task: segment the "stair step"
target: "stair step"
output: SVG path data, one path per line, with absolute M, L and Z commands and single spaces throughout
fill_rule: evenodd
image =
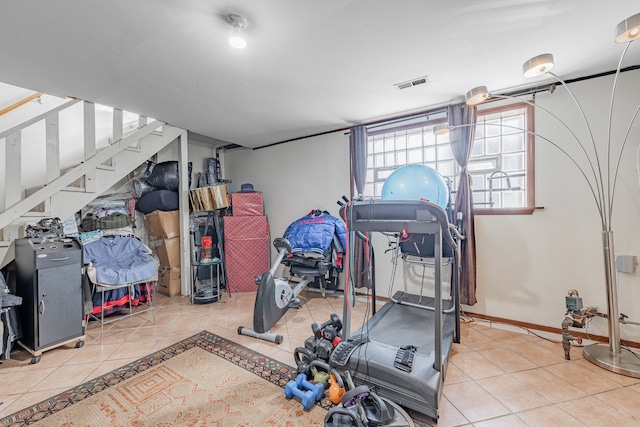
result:
M 82 187 L 67 187 L 60 191 L 73 192 L 86 192 L 86 189 Z
M 96 166 L 96 169 L 99 169 L 109 171 L 114 171 L 117 169 L 113 166 L 107 165 L 101 165 L 103 164 Z
M 50 217 L 50 214 L 45 212 L 33 211 L 29 211 L 22 215 L 22 217 L 35 218 L 46 218 Z
M 124 150 L 137 153 L 141 153 L 142 150 L 140 148 L 136 147 L 126 147 Z

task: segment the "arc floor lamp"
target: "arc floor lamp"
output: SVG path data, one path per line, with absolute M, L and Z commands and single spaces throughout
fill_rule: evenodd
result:
M 582 107 L 564 80 L 550 71 L 554 67 L 553 56 L 548 53 L 537 56 L 523 63 L 523 73 L 525 77 L 535 77 L 546 74 L 553 76 L 567 91 L 573 100 L 579 111 L 589 134 L 589 140 L 585 143 L 558 117 L 549 111 L 531 102 L 524 102 L 546 112 L 564 127 L 568 131 L 586 159 L 587 164 L 583 166 L 565 150 L 553 141 L 533 132 L 528 132 L 552 144 L 571 160 L 588 183 L 601 219 L 605 279 L 607 292 L 607 307 L 609 344 L 594 344 L 583 347 L 585 359 L 603 368 L 624 375 L 640 378 L 640 358 L 629 350 L 621 348 L 614 246 L 612 226 L 611 222 L 616 181 L 623 150 L 626 144 L 634 122 L 640 111 L 640 104 L 636 109 L 627 128 L 617 154 L 612 152 L 611 132 L 614 100 L 622 62 L 631 43 L 640 38 L 640 12 L 619 23 L 616 27 L 615 42 L 626 44 L 619 61 L 612 88 L 608 118 L 608 130 L 606 144 L 606 158 L 599 155 L 594 137 Z M 478 105 L 492 98 L 503 99 L 517 99 L 511 96 L 490 94 L 485 86 L 479 86 L 467 92 L 465 96 L 466 105 Z M 447 132 L 440 124 L 433 133 Z

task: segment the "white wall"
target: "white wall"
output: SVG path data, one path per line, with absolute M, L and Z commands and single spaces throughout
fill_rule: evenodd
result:
M 215 147 L 209 143 L 204 142 L 193 139 L 189 139 L 188 144 L 188 161 L 192 162 L 192 183 L 191 188 L 195 188 L 197 173 L 200 173 L 204 171 L 204 163 L 207 158 L 211 157 L 215 157 Z M 177 139 L 157 154 L 157 161 L 158 163 L 171 160 L 179 160 L 179 144 Z
M 268 217 L 271 239 L 281 236 L 290 223 L 316 209 L 325 210 L 334 216 L 339 216 L 337 202 L 343 194 L 349 196 L 349 147 L 348 136 L 341 132 L 310 138 L 256 150 L 236 149 L 225 152 L 223 166 L 224 178 L 233 180 L 228 188 L 230 192 L 238 191 L 242 183 L 252 183 L 256 191 L 263 192 L 265 213 Z
M 476 218 L 478 237 L 478 304 L 470 310 L 495 316 L 558 327 L 564 312 L 564 297 L 569 289 L 578 289 L 585 305 L 594 306 L 606 313 L 606 292 L 600 219 L 593 198 L 584 179 L 566 157 L 548 143 L 538 140 L 536 147 L 536 204 L 545 208 L 529 216 L 485 216 Z M 640 122 L 637 122 L 623 152 L 614 200 L 613 223 L 615 250 L 617 254 L 640 255 L 639 230 L 637 226 L 640 216 L 640 192 L 636 162 Z M 607 146 L 607 129 L 613 76 L 572 84 L 571 89 L 583 107 L 597 145 L 606 182 Z M 620 145 L 640 98 L 640 71 L 623 73 L 620 78 L 612 120 L 611 176 L 619 151 Z M 583 120 L 565 89 L 560 86 L 553 94 L 541 93 L 536 98 L 536 104 L 553 112 L 568 125 L 592 153 L 591 141 Z M 619 309 L 633 320 L 640 321 L 640 274 L 618 273 Z M 569 133 L 546 113 L 536 110 L 536 132 L 552 140 L 568 150 L 577 146 Z M 596 317 L 589 326 L 589 332 L 607 336 L 606 321 Z M 622 325 L 621 337 L 640 341 L 640 327 Z M 580 158 L 579 152 L 574 149 L 569 152 L 576 159 Z
M 569 289 L 577 289 L 585 303 L 606 312 L 606 303 L 600 221 L 592 196 L 582 177 L 560 151 L 541 139 L 536 146 L 536 204 L 544 208 L 530 215 L 516 216 L 476 216 L 478 285 L 478 304 L 464 309 L 472 312 L 559 328 L 565 311 L 565 296 Z M 250 182 L 264 195 L 266 213 L 269 219 L 272 238 L 281 235 L 290 222 L 316 208 L 329 210 L 334 215 L 338 214 L 337 198 L 349 192 L 348 138 L 341 131 L 257 150 L 231 150 L 225 154 L 223 168 L 226 178 L 233 179 L 232 191 L 237 191 L 241 183 Z M 616 254 L 640 255 L 640 188 L 635 158 L 640 136 L 640 120 L 638 120 L 623 155 L 615 196 L 613 219 Z M 606 145 L 609 101 L 613 78 L 605 77 L 572 84 L 571 88 L 583 106 L 600 150 Z M 614 110 L 612 139 L 614 146 L 622 139 L 640 97 L 640 70 L 621 75 Z M 536 96 L 536 103 L 560 116 L 587 145 L 592 146 L 581 119 L 565 90 L 559 86 L 553 94 L 541 93 Z M 632 321 L 640 321 L 640 273 L 618 273 L 620 312 L 627 314 Z M 386 296 L 391 272 L 391 255 L 383 253 L 388 247 L 386 237 L 375 236 L 377 292 Z M 560 144 L 569 143 L 575 146 L 570 135 L 539 109 L 536 114 L 536 132 Z M 640 327 L 621 325 L 621 338 L 640 341 Z M 420 279 L 399 268 L 395 287 L 401 287 L 406 282 L 420 283 Z M 607 335 L 606 321 L 596 318 L 590 323 L 588 333 Z M 606 163 L 606 154 L 601 154 L 601 162 Z M 617 151 L 611 157 L 617 158 Z

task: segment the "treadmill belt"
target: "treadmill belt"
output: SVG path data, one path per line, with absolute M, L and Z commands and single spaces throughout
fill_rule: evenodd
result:
M 442 332 L 442 363 L 441 372 L 434 369 L 435 354 L 434 327 L 434 311 L 399 304 L 389 301 L 355 334 L 368 334 L 370 341 L 359 346 L 351 355 L 346 367 L 352 372 L 356 385 L 368 385 L 375 388 L 379 395 L 434 418 L 438 418 L 438 404 L 453 338 L 454 324 L 454 314 L 442 314 L 443 327 Z M 413 303 L 432 304 L 433 299 L 398 292 L 394 297 Z M 402 360 L 398 360 L 398 355 L 402 355 Z M 445 309 L 450 305 L 445 303 Z
M 356 333 L 367 334 L 370 341 L 375 341 L 396 347 L 411 345 L 417 347 L 417 353 L 430 354 L 435 347 L 434 336 L 434 327 L 435 316 L 433 311 L 394 303 L 389 301 Z M 420 297 L 416 295 L 406 294 L 400 292 L 393 296 L 404 301 L 429 306 L 433 306 L 433 297 Z M 443 309 L 449 308 L 449 304 L 443 303 Z M 442 317 L 443 321 L 447 315 L 443 313 Z M 446 330 L 443 329 L 443 337 Z

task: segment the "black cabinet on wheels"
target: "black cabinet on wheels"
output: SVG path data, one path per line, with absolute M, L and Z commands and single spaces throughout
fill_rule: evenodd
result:
M 31 363 L 38 363 L 42 352 L 75 341 L 78 348 L 84 346 L 84 336 L 82 276 L 82 246 L 77 240 L 68 238 L 27 238 L 15 240 L 16 284 L 16 294 L 24 299 L 19 308 L 22 334 L 19 344 L 33 355 Z

